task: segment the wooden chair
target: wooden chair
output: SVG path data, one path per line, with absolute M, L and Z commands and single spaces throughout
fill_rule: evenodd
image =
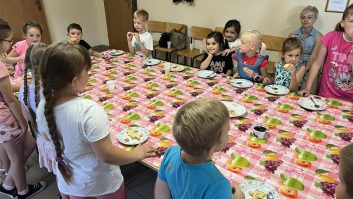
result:
M 280 62 L 280 58 L 282 55 L 282 49 L 283 43 L 286 38 L 282 37 L 267 35 L 263 35 L 263 41 L 266 45 L 266 52 L 270 54 L 270 58 L 268 67 L 267 68 L 267 72 L 272 76 L 274 75 L 275 65 L 279 60 Z
M 148 21 L 148 30 L 152 33 L 150 34 L 155 33 L 162 33 L 166 32 L 166 24 L 167 24 L 166 22 L 158 21 Z M 156 55 L 155 48 L 159 45 L 159 41 L 157 40 L 153 40 L 153 46 L 154 50 L 153 50 L 155 55 L 153 57 L 157 56 Z M 153 56 L 153 51 L 152 54 Z
M 223 34 L 224 28 L 222 27 L 217 27 L 216 26 L 215 31 L 219 32 Z
M 198 40 L 202 41 L 202 39 L 206 38 L 209 33 L 212 32 L 212 29 L 202 27 L 192 26 L 191 29 L 191 40 L 194 44 L 196 42 L 193 40 Z M 203 55 L 205 53 L 200 52 L 200 49 L 194 48 L 192 49 L 194 50 L 190 50 L 190 48 L 184 50 L 178 51 L 177 56 L 177 64 L 178 62 L 179 56 L 183 56 L 184 58 L 184 64 L 186 63 L 185 58 L 190 58 L 191 60 L 191 66 L 193 66 L 194 59 L 199 56 Z M 202 43 L 201 45 L 203 45 Z
M 166 22 L 166 27 L 164 32 L 169 32 L 174 29 L 175 29 L 182 32 L 186 35 L 187 33 L 187 26 L 183 24 L 173 23 Z M 177 49 L 175 48 L 166 48 L 158 46 L 156 46 L 155 50 L 158 51 L 165 52 L 166 54 L 166 59 L 167 61 L 171 61 L 171 56 L 172 52 L 177 51 Z

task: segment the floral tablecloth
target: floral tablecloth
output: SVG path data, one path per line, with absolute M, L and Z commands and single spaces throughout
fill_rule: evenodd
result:
M 130 151 L 131 147 L 120 145 L 116 138 L 117 134 L 131 125 L 137 125 L 150 130 L 150 136 L 146 144 L 158 148 L 159 157 L 144 159 L 143 163 L 157 170 L 161 162 L 163 152 L 171 145 L 175 144 L 171 129 L 174 116 L 180 106 L 198 97 L 212 97 L 241 104 L 247 108 L 247 114 L 243 117 L 230 119 L 231 128 L 229 135 L 229 143 L 225 150 L 215 153 L 213 159 L 217 167 L 232 184 L 237 184 L 246 179 L 262 181 L 274 187 L 284 198 L 293 196 L 299 198 L 333 198 L 334 188 L 338 182 L 338 173 L 339 149 L 350 143 L 353 136 L 352 114 L 352 104 L 348 102 L 321 98 L 326 101 L 329 108 L 321 113 L 307 111 L 301 108 L 298 104 L 299 97 L 294 92 L 284 96 L 276 96 L 265 93 L 263 85 L 255 84 L 251 89 L 237 89 L 230 85 L 228 79 L 218 75 L 213 79 L 201 79 L 196 76 L 197 69 L 189 68 L 181 72 L 172 72 L 164 74 L 163 63 L 153 66 L 147 67 L 143 65 L 143 58 L 127 54 L 124 54 L 110 59 L 95 59 L 91 72 L 89 83 L 83 96 L 94 100 L 101 104 L 107 112 L 111 121 L 112 139 L 115 144 Z M 251 125 L 261 123 L 270 127 L 268 139 L 258 139 L 253 135 Z M 114 93 L 109 93 L 105 83 L 109 80 L 113 80 L 117 83 Z

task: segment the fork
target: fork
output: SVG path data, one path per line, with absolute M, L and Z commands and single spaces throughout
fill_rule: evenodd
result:
M 309 97 L 314 104 L 315 108 L 320 108 L 320 107 L 315 101 L 312 97 Z

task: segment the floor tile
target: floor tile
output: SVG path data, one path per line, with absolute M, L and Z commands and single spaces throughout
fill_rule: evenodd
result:
M 154 171 L 150 169 L 149 169 L 140 175 L 127 185 L 128 188 L 131 189 L 136 192 L 142 196 L 146 199 L 153 199 L 154 187 L 157 175 L 157 172 Z

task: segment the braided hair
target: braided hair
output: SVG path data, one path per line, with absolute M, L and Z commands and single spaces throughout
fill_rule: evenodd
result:
M 44 114 L 48 125 L 50 135 L 55 147 L 58 165 L 58 168 L 66 182 L 71 183 L 72 172 L 70 166 L 63 160 L 62 153 L 62 145 L 66 144 L 60 141 L 61 137 L 58 131 L 55 119 L 54 107 L 56 99 L 60 98 L 60 94 L 67 85 L 71 83 L 74 78 L 79 76 L 83 70 L 89 70 L 91 66 L 91 61 L 90 56 L 87 50 L 79 45 L 74 44 L 70 44 L 66 42 L 62 42 L 50 45 L 43 55 L 39 65 L 39 69 L 41 80 L 42 80 L 43 94 L 45 98 Z

